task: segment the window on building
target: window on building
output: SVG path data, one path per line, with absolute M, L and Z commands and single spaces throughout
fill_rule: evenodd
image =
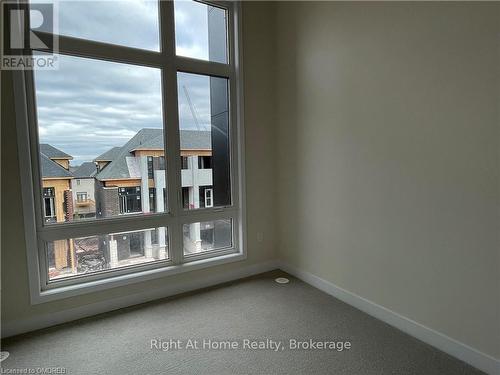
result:
M 165 170 L 165 157 L 163 156 L 159 156 L 158 161 L 158 169 L 161 170 Z
M 211 156 L 199 156 L 198 159 L 198 168 L 201 169 L 211 169 L 212 167 L 212 160 Z
M 120 214 L 127 214 L 132 213 L 141 212 L 141 187 L 129 187 L 127 188 L 119 188 Z
M 200 186 L 199 189 L 199 206 L 202 208 L 208 208 L 213 207 L 213 188 L 210 186 Z
M 87 202 L 88 198 L 87 192 L 77 192 L 77 202 Z
M 210 188 L 208 188 L 204 190 L 205 196 L 204 198 L 205 202 L 205 207 L 213 207 L 212 196 L 213 190 Z
M 199 267 L 195 261 L 204 259 L 203 266 L 208 266 L 224 255 L 224 262 L 244 258 L 243 240 L 242 171 L 240 105 L 242 101 L 239 69 L 238 26 L 239 4 L 235 2 L 169 1 L 151 1 L 147 2 L 123 1 L 118 4 L 102 2 L 59 2 L 59 49 L 53 52 L 58 64 L 57 69 L 39 69 L 16 72 L 16 84 L 23 85 L 26 95 L 18 98 L 28 115 L 19 125 L 20 155 L 31 155 L 31 158 L 20 157 L 21 168 L 31 168 L 33 172 L 23 177 L 23 183 L 33 191 L 27 198 L 33 207 L 24 214 L 30 244 L 28 260 L 30 267 L 43 272 L 30 272 L 30 285 L 37 285 L 32 295 L 38 302 L 70 295 L 67 286 L 81 294 L 95 289 L 101 283 L 132 283 L 144 272 L 156 268 L 145 278 L 152 278 Z M 74 207 L 72 188 L 76 167 L 80 173 L 88 173 L 89 177 L 75 179 L 79 190 L 92 189 L 92 204 Z M 76 191 L 76 202 L 89 200 L 88 192 Z M 91 28 L 81 24 L 82 16 L 96 21 Z M 123 18 L 102 16 L 116 13 L 118 9 Z M 109 30 L 123 30 L 116 34 Z
M 149 188 L 149 202 L 150 212 L 156 212 L 156 189 L 154 188 Z
M 189 169 L 188 161 L 188 157 L 185 156 L 181 156 L 181 169 L 185 170 Z
M 188 187 L 182 187 L 182 196 L 183 208 L 189 208 L 190 200 L 190 188 Z
M 43 191 L 43 202 L 44 206 L 43 210 L 45 222 L 51 222 L 56 220 L 55 197 L 54 188 L 44 188 Z
M 147 160 L 148 178 L 151 179 L 155 178 L 154 177 L 153 158 L 153 157 L 148 155 Z

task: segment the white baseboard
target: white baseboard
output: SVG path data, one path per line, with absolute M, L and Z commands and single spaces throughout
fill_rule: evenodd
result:
M 278 268 L 278 262 L 274 260 L 245 266 L 229 271 L 215 275 L 201 278 L 197 277 L 192 281 L 188 283 L 169 283 L 166 287 L 142 293 L 129 295 L 57 312 L 20 320 L 2 325 L 1 330 L 1 334 L 2 338 L 8 337 L 44 328 L 103 313 L 171 296 L 182 293 L 212 286 L 265 272 L 273 270 Z
M 286 272 L 311 285 L 368 314 L 414 337 L 444 352 L 469 364 L 489 374 L 496 375 L 500 375 L 500 360 L 479 351 L 469 346 L 421 324 L 362 297 L 337 286 L 332 283 L 310 273 L 302 270 L 286 263 L 280 262 L 279 268 Z

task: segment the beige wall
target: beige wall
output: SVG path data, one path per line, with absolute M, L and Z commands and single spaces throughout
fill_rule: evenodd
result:
M 294 3 L 278 4 L 278 79 L 280 238 L 280 255 L 289 263 L 484 352 L 500 358 L 499 269 L 499 68 L 500 4 L 436 3 Z
M 136 150 L 134 151 L 134 155 L 135 157 L 146 156 L 151 156 L 155 157 L 164 156 L 164 151 L 162 150 Z
M 181 156 L 210 156 L 212 155 L 212 151 L 210 150 L 180 150 Z M 159 150 L 137 150 L 133 153 L 136 157 L 141 156 L 163 156 L 164 152 Z
M 246 153 L 247 199 L 248 260 L 179 275 L 106 291 L 34 306 L 30 306 L 29 300 L 28 281 L 21 201 L 12 95 L 12 81 L 9 72 L 1 72 L 2 86 L 1 163 L 1 179 L 2 207 L 1 228 L 2 300 L 1 309 L 3 327 L 16 320 L 28 318 L 41 314 L 58 311 L 135 293 L 160 288 L 170 282 L 189 281 L 199 277 L 214 275 L 248 265 L 274 259 L 276 247 L 274 241 L 276 210 L 272 184 L 274 173 L 273 104 L 262 97 L 262 92 L 273 92 L 273 74 L 269 71 L 265 71 L 260 60 L 264 60 L 274 52 L 267 40 L 273 26 L 272 14 L 268 12 L 265 4 L 245 4 L 244 29 L 245 79 L 248 83 L 245 92 Z M 257 234 L 260 230 L 265 234 L 262 242 L 257 242 Z
M 52 160 L 64 168 L 68 170 L 69 170 L 69 166 L 70 162 L 68 159 L 50 159 Z

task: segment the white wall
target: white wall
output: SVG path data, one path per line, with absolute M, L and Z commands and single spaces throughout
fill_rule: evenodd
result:
M 488 354 L 500 358 L 499 263 L 499 67 L 500 3 L 337 3 L 333 2 L 279 3 L 277 8 L 279 156 L 280 256 L 289 263 Z
M 71 180 L 71 187 L 72 191 L 74 212 L 77 214 L 91 213 L 95 213 L 96 208 L 95 205 L 95 182 L 93 178 L 75 178 Z M 77 193 L 81 192 L 87 192 L 87 199 L 92 201 L 92 204 L 85 206 L 77 206 Z
M 95 201 L 95 195 L 94 197 L 95 191 L 95 183 L 93 178 L 75 178 L 71 180 L 71 187 L 73 195 L 73 199 L 76 200 L 77 198 L 77 193 L 84 192 L 88 193 L 87 194 L 87 198 L 91 200 Z

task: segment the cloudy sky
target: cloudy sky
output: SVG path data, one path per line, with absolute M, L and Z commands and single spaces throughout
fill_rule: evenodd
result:
M 77 165 L 84 161 L 89 161 L 112 147 L 124 145 L 141 127 L 162 128 L 161 71 L 157 69 L 60 55 L 58 71 L 35 71 L 35 80 L 40 142 L 49 143 L 74 157 L 72 164 Z M 59 34 L 159 51 L 158 7 L 156 2 L 148 0 L 121 1 L 58 1 L 59 13 Z M 207 6 L 189 1 L 175 2 L 176 51 L 180 55 L 208 60 Z M 179 111 L 181 129 L 209 129 L 210 115 L 209 79 L 205 76 L 178 73 Z M 188 95 L 194 108 L 189 108 Z

